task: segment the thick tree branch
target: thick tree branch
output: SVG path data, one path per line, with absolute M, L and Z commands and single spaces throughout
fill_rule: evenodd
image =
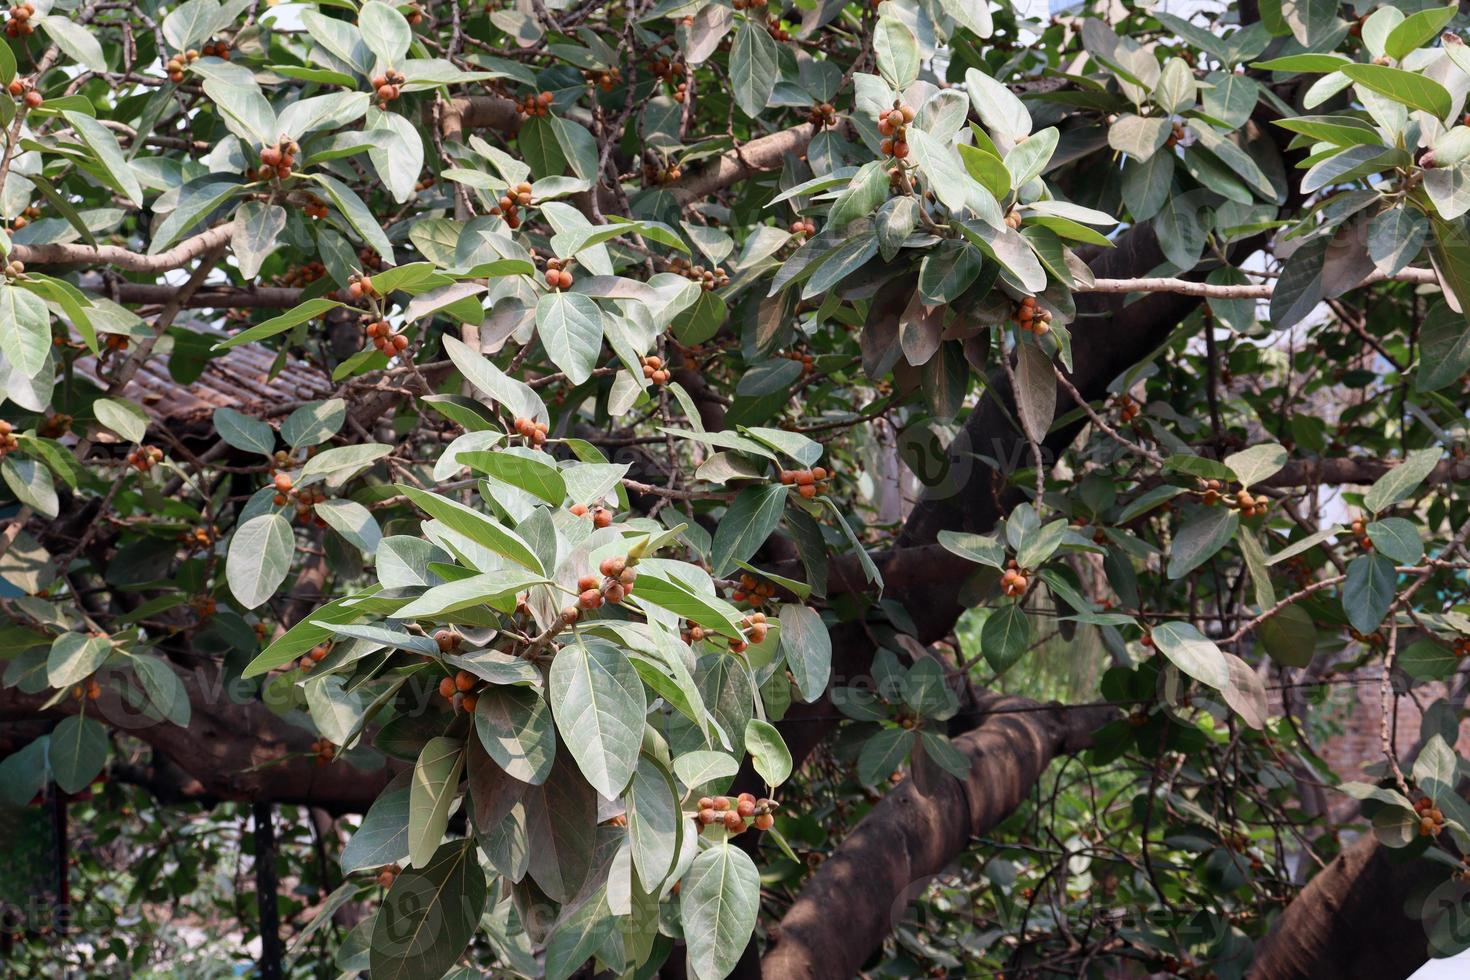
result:
M 1248 975 L 1253 980 L 1337 980 L 1344 977 L 1371 977 L 1375 980 L 1398 980 L 1416 971 L 1428 958 L 1426 923 L 1408 914 L 1404 905 L 1416 888 L 1429 874 L 1431 864 L 1419 856 L 1396 855 L 1379 844 L 1370 833 L 1344 850 L 1292 900 L 1263 942 Z
M 312 753 L 313 732 L 294 725 L 251 696 L 247 684 L 235 692 L 230 680 L 213 668 L 202 668 L 177 672 L 191 701 L 192 719 L 187 729 L 144 716 L 107 684 L 101 700 L 88 703 L 88 710 L 116 731 L 136 737 L 159 751 L 194 781 L 189 782 L 169 773 L 166 781 L 177 784 L 177 799 L 259 800 L 319 806 L 334 813 L 365 811 L 395 773 L 394 763 L 376 771 L 363 771 L 342 760 L 318 766 Z M 68 697 L 49 709 L 46 694 L 28 695 L 13 687 L 0 689 L 0 717 L 10 720 L 77 713 L 80 702 Z M 130 780 L 149 786 L 159 774 L 129 769 Z
M 230 241 L 233 234 L 233 223 L 226 223 L 182 241 L 167 250 L 151 255 L 112 245 L 93 246 L 70 244 L 14 245 L 8 257 L 28 264 L 78 264 L 115 266 L 130 272 L 156 274 L 180 268 Z
M 1016 698 L 996 698 L 984 707 L 991 712 L 977 728 L 953 741 L 972 763 L 964 782 L 942 774 L 924 780 L 932 784 L 926 794 L 914 777 L 883 797 L 811 878 L 775 930 L 761 965 L 763 975 L 784 980 L 840 979 L 856 975 L 863 962 L 891 930 L 914 895 L 912 886 L 939 872 L 970 846 L 972 838 L 996 826 L 1023 802 L 1054 757 L 1086 749 L 1096 728 L 1108 719 L 1115 709 L 1066 710 L 1061 704 L 1045 707 Z

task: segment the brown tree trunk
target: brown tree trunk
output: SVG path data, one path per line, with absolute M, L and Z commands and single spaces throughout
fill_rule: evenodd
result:
M 1421 858 L 1396 855 L 1367 834 L 1346 849 L 1323 870 L 1291 902 L 1259 948 L 1249 976 L 1253 980 L 1342 980 L 1348 978 L 1395 980 L 1409 976 L 1429 959 L 1425 922 L 1407 911 L 1420 880 L 1429 876 L 1430 869 Z

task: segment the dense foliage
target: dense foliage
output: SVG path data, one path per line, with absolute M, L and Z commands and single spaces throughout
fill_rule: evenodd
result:
M 565 978 L 592 963 L 617 974 L 835 976 L 1018 970 L 1069 976 L 1129 969 L 1225 978 L 1273 961 L 1272 927 L 1332 886 L 1323 870 L 1358 832 L 1399 853 L 1415 882 L 1385 899 L 1436 955 L 1459 950 L 1470 809 L 1458 794 L 1459 660 L 1468 651 L 1465 377 L 1470 367 L 1470 59 L 1455 6 L 1270 0 L 1180 16 L 1120 3 L 1039 20 L 978 0 L 439 3 L 27 2 L 9 8 L 1 51 L 0 475 L 4 475 L 0 803 L 29 869 L 76 846 L 72 938 L 58 944 L 19 888 L 0 893 L 17 971 L 157 969 L 192 943 L 146 912 L 180 895 L 221 963 L 257 936 L 264 975 L 281 969 L 275 916 L 293 933 L 287 972 L 435 978 L 457 968 Z M 1342 779 L 1318 755 L 1362 690 L 1382 717 L 1380 747 Z M 236 897 L 245 853 L 257 855 L 256 903 Z

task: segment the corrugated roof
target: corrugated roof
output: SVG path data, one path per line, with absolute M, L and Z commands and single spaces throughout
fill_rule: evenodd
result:
M 154 419 L 186 430 L 208 421 L 216 408 L 225 407 L 259 417 L 285 404 L 326 398 L 334 389 L 329 379 L 319 370 L 297 360 L 288 360 L 274 378 L 269 375 L 277 352 L 254 344 L 245 344 L 208 361 L 200 377 L 191 384 L 182 384 L 170 376 L 165 358 L 149 358 L 126 387 L 121 396 L 143 406 Z M 77 372 L 96 385 L 106 386 L 96 375 L 96 359 L 89 357 L 77 361 Z

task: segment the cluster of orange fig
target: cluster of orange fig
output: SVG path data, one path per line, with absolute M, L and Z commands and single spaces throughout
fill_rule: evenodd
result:
M 388 104 L 398 98 L 401 93 L 401 87 L 406 81 L 405 76 L 393 70 L 389 70 L 381 75 L 375 76 L 371 81 L 372 88 L 377 98 L 377 105 L 380 110 L 386 109 Z
M 220 532 L 217 526 L 205 527 L 201 526 L 193 529 L 181 532 L 179 536 L 181 543 L 191 550 L 198 549 L 208 550 L 220 538 Z
M 784 43 L 791 39 L 791 35 L 782 24 L 779 17 L 772 16 L 767 19 L 766 28 L 769 35 L 778 42 Z
M 576 517 L 591 516 L 595 529 L 601 529 L 610 526 L 613 521 L 613 512 L 600 505 L 590 508 L 587 504 L 578 503 L 572 505 L 568 510 Z
M 549 428 L 546 422 L 533 420 L 527 417 L 516 417 L 513 423 L 516 433 L 524 439 L 529 446 L 539 447 L 544 444 L 548 436 Z
M 26 106 L 33 109 L 38 108 L 44 103 L 44 97 L 26 81 L 16 77 L 9 83 L 8 90 L 12 96 L 23 99 Z
M 546 260 L 546 271 L 544 275 L 544 280 L 549 287 L 558 291 L 570 288 L 573 284 L 574 280 L 572 273 L 568 269 L 563 267 L 563 261 L 553 257 Z
M 644 161 L 642 169 L 643 180 L 645 185 L 661 185 L 675 182 L 682 177 L 682 171 L 679 165 L 673 162 L 663 165 L 651 159 Z
M 1141 412 L 1141 408 L 1137 401 L 1128 394 L 1120 394 L 1113 397 L 1111 404 L 1117 410 L 1120 420 L 1125 423 L 1133 421 Z
M 668 271 L 699 283 L 706 292 L 727 286 L 730 282 L 729 276 L 723 269 L 716 267 L 706 268 L 701 264 L 692 264 L 687 260 L 677 256 L 669 261 Z
M 836 125 L 837 115 L 835 107 L 829 102 L 823 102 L 812 106 L 808 113 L 808 122 L 817 130 Z
M 1222 492 L 1224 488 L 1221 481 L 1213 479 L 1203 481 L 1202 501 L 1207 505 L 1213 505 L 1223 501 L 1227 507 L 1239 510 L 1241 516 L 1247 518 L 1266 515 L 1269 505 L 1269 499 L 1263 496 L 1254 496 L 1247 490 L 1243 488 L 1233 494 Z
M 1362 517 L 1357 517 L 1350 523 L 1351 530 L 1359 545 L 1364 551 L 1370 551 L 1374 549 L 1374 544 L 1372 540 L 1368 535 L 1366 531 L 1366 523 Z
M 308 195 L 303 208 L 304 212 L 309 218 L 316 219 L 320 219 L 325 218 L 328 214 L 328 207 L 326 203 L 314 195 Z
M 1029 580 L 1024 570 L 1020 568 L 1015 560 L 1010 560 L 1001 578 L 1002 592 L 1009 597 L 1019 597 L 1025 593 L 1029 585 Z
M 403 871 L 399 864 L 395 863 L 381 868 L 378 872 L 375 879 L 377 884 L 384 889 L 390 888 L 397 876 Z
M 787 351 L 780 354 L 784 358 L 799 362 L 802 366 L 802 377 L 810 376 L 814 370 L 814 356 L 809 353 L 794 351 Z
M 773 583 L 760 581 L 748 573 L 742 573 L 738 583 L 738 587 L 730 595 L 731 602 L 747 602 L 753 605 L 759 605 L 775 595 L 775 587 Z
M 83 684 L 79 684 L 73 687 L 72 692 L 72 696 L 74 700 L 81 700 L 84 698 L 91 701 L 95 701 L 99 699 L 101 694 L 101 688 L 99 682 L 94 679 L 89 679 Z
M 449 702 L 454 710 L 473 714 L 478 702 L 478 689 L 483 686 L 479 678 L 467 671 L 459 670 L 454 675 L 442 678 L 438 687 L 439 694 Z
M 804 237 L 812 235 L 816 233 L 816 227 L 813 221 L 809 218 L 798 218 L 789 225 L 788 229 L 791 234 Z
M 600 577 L 588 574 L 580 577 L 577 584 L 579 607 L 588 610 L 597 609 L 606 601 L 615 605 L 620 603 L 633 591 L 637 578 L 637 572 L 625 556 L 616 556 L 603 559 L 599 566 Z
M 809 469 L 791 470 L 781 470 L 780 475 L 780 482 L 785 485 L 795 485 L 800 496 L 806 499 L 814 499 L 818 493 L 827 489 L 825 485 L 829 479 L 831 474 L 825 467 L 817 466 Z
M 290 267 L 276 279 L 282 285 L 290 287 L 304 287 L 324 277 L 327 273 L 325 265 L 319 260 L 312 260 L 303 265 Z
M 354 273 L 349 275 L 348 294 L 353 300 L 365 297 L 374 297 L 379 295 L 369 275 Z
M 41 213 L 40 208 L 33 206 L 27 206 L 12 222 L 12 227 L 17 230 L 24 228 L 32 221 L 40 217 Z
M 773 800 L 756 797 L 749 793 L 742 793 L 733 801 L 726 796 L 703 797 L 698 800 L 698 811 L 694 819 L 702 826 L 721 824 L 731 834 L 742 833 L 750 825 L 761 831 L 769 830 L 774 825 L 774 811 L 777 805 Z
M 145 473 L 164 459 L 163 451 L 156 446 L 141 446 L 129 452 L 126 457 L 126 461 L 141 473 Z
M 604 92 L 611 92 L 622 79 L 622 75 L 619 67 L 613 67 L 605 70 L 599 69 L 587 69 L 583 71 L 584 78 L 595 85 Z
M 552 92 L 547 91 L 529 94 L 519 100 L 517 104 L 517 111 L 523 115 L 529 117 L 549 115 L 550 107 L 554 97 Z
M 390 358 L 406 349 L 409 343 L 408 338 L 403 333 L 395 333 L 389 323 L 384 320 L 375 320 L 367 324 L 365 328 L 366 335 L 370 339 L 377 350 Z
M 671 375 L 665 366 L 662 358 L 656 355 L 648 355 L 641 359 L 642 372 L 645 378 L 656 385 L 664 385 L 669 382 Z
M 321 662 L 329 653 L 332 645 L 326 641 L 313 647 L 297 660 L 297 665 L 303 672 L 310 671 L 315 664 Z
M 909 145 L 906 139 L 906 126 L 914 120 L 916 114 L 913 108 L 895 100 L 893 108 L 882 113 L 879 118 L 878 129 L 883 138 L 880 144 L 880 152 L 885 156 L 889 156 L 899 159 L 905 159 L 909 154 Z
M 1419 830 L 1420 836 L 1431 837 L 1437 835 L 1444 829 L 1445 822 L 1443 812 L 1427 797 L 1422 797 L 1414 802 L 1414 810 L 1420 816 Z
M 34 25 L 30 22 L 35 13 L 35 8 L 28 1 L 11 6 L 8 12 L 9 18 L 6 25 L 6 34 L 13 38 L 28 36 L 34 32 Z
M 312 742 L 312 751 L 315 757 L 315 764 L 322 767 L 332 762 L 335 756 L 335 746 L 325 737 Z
M 0 419 L 0 458 L 8 453 L 17 449 L 19 445 L 18 438 L 14 435 L 14 425 L 7 420 Z
M 1013 320 L 1021 330 L 1029 331 L 1039 336 L 1049 333 L 1052 316 L 1049 311 L 1039 306 L 1034 296 L 1027 296 L 1020 301 L 1012 315 Z
M 260 152 L 261 167 L 257 170 L 255 176 L 257 180 L 267 180 L 273 177 L 284 180 L 291 176 L 296 156 L 300 151 L 299 144 L 286 137 L 274 144 L 264 146 Z

